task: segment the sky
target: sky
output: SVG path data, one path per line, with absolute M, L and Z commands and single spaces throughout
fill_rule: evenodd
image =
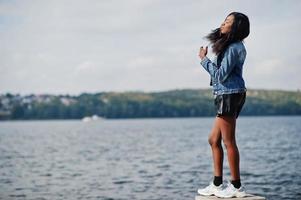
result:
M 247 52 L 243 74 L 247 89 L 271 89 L 296 91 L 301 89 L 301 49 L 300 45 L 301 19 L 301 1 L 297 0 L 280 1 L 266 0 L 186 0 L 62 0 L 0 0 L 0 93 L 39 94 L 68 94 L 77 95 L 84 92 L 92 93 L 108 91 L 143 91 L 148 92 L 178 89 L 194 89 L 209 88 L 210 76 L 202 67 L 198 55 L 199 47 L 208 45 L 204 37 L 214 29 L 219 27 L 229 13 L 234 11 L 246 14 L 250 21 L 250 35 L 244 41 Z M 209 51 L 207 56 L 213 60 L 214 55 L 209 44 Z

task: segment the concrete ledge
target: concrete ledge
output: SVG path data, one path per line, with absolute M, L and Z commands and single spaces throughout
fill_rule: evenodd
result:
M 241 200 L 265 200 L 266 198 L 264 197 L 252 195 L 248 195 L 247 197 L 239 198 L 219 198 L 215 196 L 197 196 L 196 195 L 195 200 L 225 200 L 223 199 L 227 200 L 225 199 Z

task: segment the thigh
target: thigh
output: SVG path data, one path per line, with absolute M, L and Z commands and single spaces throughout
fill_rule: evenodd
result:
M 236 121 L 236 117 L 234 116 L 218 116 L 220 117 L 216 117 L 220 128 L 222 138 L 224 142 L 235 141 L 235 133 Z
M 218 141 L 216 140 L 221 140 L 222 136 L 221 135 L 221 128 L 220 130 L 219 123 L 217 118 L 216 116 L 211 132 L 209 136 L 210 139 L 213 140 Z

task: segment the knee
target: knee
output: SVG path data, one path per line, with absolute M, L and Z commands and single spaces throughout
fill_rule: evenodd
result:
M 208 143 L 213 147 L 220 147 L 221 145 L 221 139 L 212 137 L 209 137 L 208 139 Z

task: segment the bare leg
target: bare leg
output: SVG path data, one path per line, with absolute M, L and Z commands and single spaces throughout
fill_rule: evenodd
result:
M 225 116 L 220 116 L 222 117 L 218 117 L 218 123 L 222 134 L 222 138 L 224 143 L 227 150 L 227 153 L 230 170 L 232 180 L 236 180 L 240 179 L 239 162 L 239 153 L 236 142 L 235 135 L 236 119 L 235 117 Z
M 216 119 L 208 140 L 210 145 L 211 145 L 213 158 L 214 170 L 214 176 L 222 176 L 223 172 L 223 149 L 221 144 L 222 134 L 221 136 L 221 131 L 218 124 L 217 117 Z

